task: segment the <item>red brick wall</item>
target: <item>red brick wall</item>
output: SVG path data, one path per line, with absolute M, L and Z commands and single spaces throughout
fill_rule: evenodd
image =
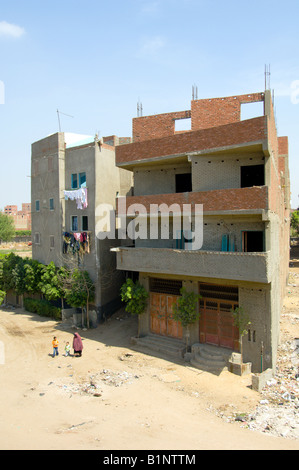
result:
M 220 98 L 193 100 L 191 103 L 191 110 L 186 111 L 160 114 L 151 116 L 139 117 L 133 119 L 133 141 L 137 142 L 169 136 L 176 134 L 175 129 L 175 119 L 191 118 L 191 130 L 197 130 L 204 129 L 223 125 L 240 121 L 241 111 L 241 104 L 260 101 L 264 101 L 264 93 L 254 93 L 249 95 L 243 95 Z
M 148 140 L 116 147 L 116 164 L 122 164 L 150 158 L 182 154 L 189 152 L 241 144 L 243 143 L 264 140 L 267 136 L 266 117 L 262 116 L 254 119 L 207 129 L 176 134 L 176 135 L 153 140 Z
M 282 136 L 278 137 L 278 151 L 279 155 L 287 155 L 288 153 L 288 137 L 286 136 Z
M 166 113 L 157 115 L 140 117 L 138 118 L 133 118 L 133 141 L 138 142 L 146 140 L 159 138 L 169 136 L 175 135 L 175 120 L 177 119 L 188 118 L 192 117 L 190 111 L 184 111 L 182 112 Z
M 191 110 L 192 130 L 204 129 L 236 122 L 240 121 L 241 117 L 241 104 L 260 101 L 264 101 L 264 93 L 255 93 L 250 95 L 243 95 L 220 98 L 195 100 L 191 102 Z
M 150 204 L 166 204 L 169 206 L 172 204 L 179 204 L 182 212 L 183 208 L 183 204 L 203 204 L 203 212 L 218 211 L 245 210 L 268 209 L 268 187 L 258 187 L 204 191 L 200 192 L 178 193 L 157 195 L 133 196 L 126 198 L 126 211 L 133 204 L 142 204 L 149 213 L 150 209 Z

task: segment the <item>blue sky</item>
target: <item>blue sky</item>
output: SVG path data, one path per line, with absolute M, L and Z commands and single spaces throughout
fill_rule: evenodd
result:
M 92 135 L 97 132 L 102 136 L 109 135 L 132 136 L 132 118 L 137 115 L 137 101 L 143 102 L 143 115 L 185 110 L 190 109 L 193 83 L 198 87 L 198 99 L 264 91 L 264 66 L 271 65 L 270 85 L 274 91 L 278 133 L 289 137 L 292 207 L 299 207 L 299 146 L 298 127 L 299 105 L 299 30 L 298 26 L 299 0 L 272 1 L 262 0 L 249 2 L 213 0 L 89 0 L 81 1 L 71 0 L 18 1 L 12 0 L 1 4 L 0 17 L 0 131 L 1 177 L 0 206 L 30 202 L 30 179 L 31 143 L 59 130 L 57 110 L 70 116 L 60 115 L 61 131 Z

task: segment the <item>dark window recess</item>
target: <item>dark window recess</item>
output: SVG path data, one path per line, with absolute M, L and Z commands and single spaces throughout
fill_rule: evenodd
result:
M 87 231 L 88 229 L 88 216 L 82 216 L 82 231 Z
M 243 252 L 263 252 L 264 250 L 264 232 L 262 231 L 251 231 L 245 232 L 246 231 L 242 232 L 242 242 Z
M 180 290 L 182 287 L 182 281 L 174 280 L 169 280 L 154 278 L 150 278 L 150 292 L 157 293 L 162 293 L 172 295 L 180 295 Z
M 77 189 L 78 187 L 78 179 L 77 174 L 72 174 L 71 177 L 71 188 L 73 189 Z
M 175 175 L 176 183 L 176 193 L 187 192 L 191 192 L 192 190 L 192 177 L 191 173 L 187 173 L 183 174 L 177 174 Z
M 264 181 L 264 165 L 253 165 L 251 166 L 241 166 L 241 187 L 263 186 L 265 184 Z
M 230 286 L 225 286 L 210 284 L 200 283 L 199 286 L 199 292 L 203 299 L 204 298 L 227 300 L 238 302 L 238 287 Z

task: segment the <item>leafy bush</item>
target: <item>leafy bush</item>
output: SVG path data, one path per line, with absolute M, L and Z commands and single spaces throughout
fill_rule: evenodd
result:
M 128 278 L 124 284 L 122 285 L 120 290 L 121 300 L 126 303 L 126 311 L 133 315 L 139 315 L 143 314 L 146 308 L 149 295 L 145 288 L 144 288 L 137 280 L 135 284 L 132 279 Z M 138 338 L 140 334 L 140 323 L 138 318 Z
M 182 287 L 180 291 L 181 295 L 178 299 L 177 303 L 173 305 L 173 319 L 177 321 L 181 322 L 182 326 L 186 327 L 194 323 L 198 320 L 199 316 L 199 311 L 197 307 L 197 303 L 201 296 L 196 294 L 193 292 L 187 292 L 186 288 Z
M 6 294 L 6 292 L 1 290 L 0 291 L 0 304 L 1 306 L 5 298 Z
M 26 310 L 32 313 L 37 313 L 38 315 L 53 318 L 56 320 L 60 320 L 61 318 L 61 309 L 52 305 L 51 304 L 51 303 L 45 300 L 34 299 L 30 298 L 25 298 L 24 301 L 24 306 Z
M 121 288 L 121 300 L 126 303 L 126 311 L 134 315 L 139 315 L 143 313 L 146 307 L 147 299 L 149 295 L 145 289 L 138 281 L 135 284 L 132 279 L 128 278 Z

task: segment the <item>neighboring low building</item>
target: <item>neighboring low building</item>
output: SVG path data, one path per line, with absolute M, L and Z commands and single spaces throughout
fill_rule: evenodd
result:
M 49 136 L 32 144 L 31 196 L 32 206 L 32 258 L 46 264 L 52 261 L 58 266 L 67 265 L 75 267 L 79 266 L 88 271 L 96 287 L 95 307 L 99 318 L 112 312 L 119 306 L 119 289 L 123 279 L 122 273 L 116 270 L 115 256 L 109 249 L 117 243 L 113 240 L 98 240 L 97 235 L 97 223 L 100 218 L 101 205 L 110 204 L 114 206 L 117 195 L 129 196 L 132 185 L 132 174 L 115 166 L 115 146 L 127 140 L 113 136 L 102 139 L 60 132 Z
M 184 205 L 191 205 L 192 232 L 194 230 L 196 205 L 203 205 L 203 243 L 200 249 L 191 243 L 189 238 L 172 233 L 171 237 L 151 239 L 149 229 L 146 237 L 135 239 L 131 247 L 120 247 L 113 250 L 117 252 L 117 269 L 138 277 L 150 295 L 148 310 L 140 318 L 140 334 L 182 339 L 185 332 L 171 317 L 172 305 L 176 300 L 182 286 L 201 295 L 199 305 L 200 319 L 191 329 L 190 343 L 209 344 L 237 352 L 239 347 L 239 332 L 233 324 L 231 309 L 241 305 L 250 317 L 249 333 L 243 340 L 243 361 L 252 363 L 252 372 L 275 367 L 279 337 L 279 321 L 288 275 L 289 253 L 289 230 L 290 192 L 287 137 L 277 137 L 271 94 L 268 89 L 266 92 L 222 98 L 195 100 L 191 101 L 191 110 L 133 118 L 133 142 L 116 148 L 116 163 L 118 168 L 131 171 L 134 176 L 134 195 L 126 198 L 126 213 L 130 222 L 135 219 L 134 205 L 138 204 L 144 208 L 149 221 L 152 206 L 159 207 L 160 232 L 163 227 L 163 212 L 173 204 L 183 213 Z M 258 101 L 263 105 L 261 116 L 241 121 L 241 106 Z M 176 131 L 176 123 L 182 120 L 191 121 L 190 131 Z M 170 214 L 170 231 L 174 232 L 175 217 Z
M 8 215 L 13 218 L 14 223 L 16 231 L 30 231 L 31 229 L 31 203 L 22 203 L 22 208 L 19 212 L 17 205 L 9 205 L 5 206 L 3 213 L 3 214 Z

